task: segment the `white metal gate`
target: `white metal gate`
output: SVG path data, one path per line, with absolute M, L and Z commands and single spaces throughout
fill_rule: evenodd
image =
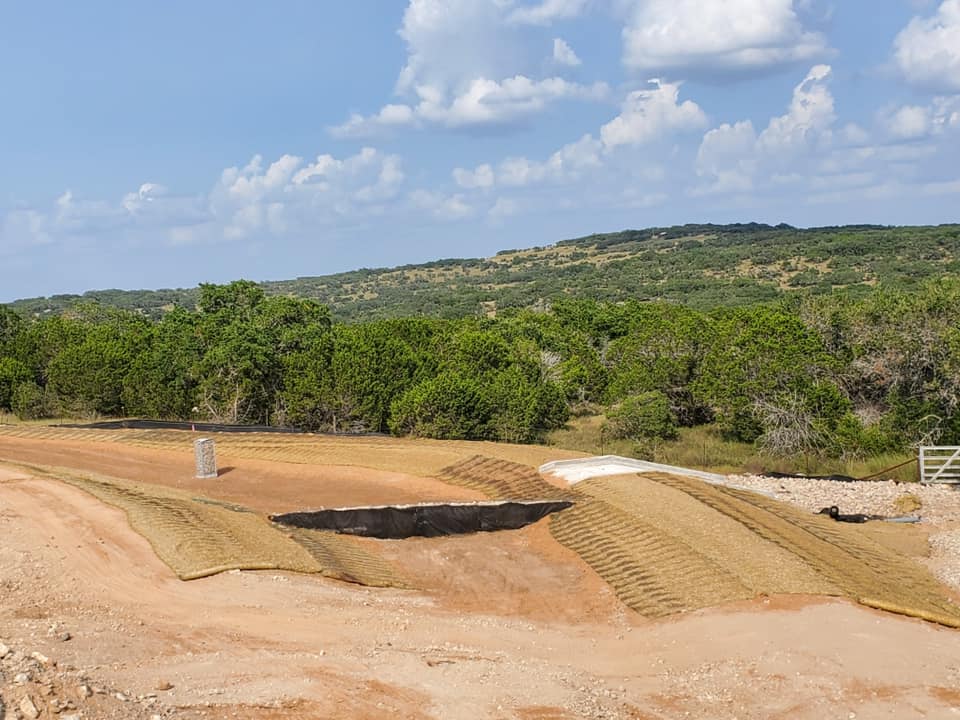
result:
M 919 465 L 920 481 L 924 483 L 949 483 L 960 484 L 960 446 L 920 446 L 919 451 Z

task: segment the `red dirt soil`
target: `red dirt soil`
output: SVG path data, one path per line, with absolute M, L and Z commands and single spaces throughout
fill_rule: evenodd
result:
M 276 513 L 313 508 L 412 503 L 428 501 L 466 501 L 483 499 L 479 493 L 431 479 L 398 472 L 390 472 L 360 467 L 285 463 L 228 457 L 217 479 L 203 480 L 194 478 L 194 458 L 189 444 L 179 452 L 121 445 L 117 443 L 91 443 L 29 439 L 0 436 L 0 458 L 32 464 L 65 467 L 192 491 L 237 503 L 265 513 Z
M 181 583 L 127 523 L 123 513 L 70 486 L 51 480 L 28 479 L 22 471 L 0 465 L 0 641 L 23 654 L 39 652 L 55 660 L 65 689 L 79 671 L 110 693 L 91 698 L 86 717 L 265 718 L 598 718 L 871 718 L 954 717 L 960 683 L 960 632 L 819 597 L 765 598 L 651 623 L 621 606 L 603 582 L 570 552 L 554 542 L 542 523 L 522 531 L 451 538 L 367 542 L 421 581 L 422 591 L 362 588 L 319 577 L 279 573 L 235 572 Z M 220 479 L 216 496 L 266 511 L 328 505 L 471 499 L 468 491 L 397 473 L 240 460 Z M 204 491 L 210 481 L 193 481 L 189 454 L 124 447 L 0 439 L 0 458 L 76 469 Z M 16 685 L 9 674 L 0 689 L 9 711 L 33 685 Z M 119 709 L 106 705 L 115 690 L 129 698 Z M 49 700 L 39 691 L 32 695 L 41 705 Z

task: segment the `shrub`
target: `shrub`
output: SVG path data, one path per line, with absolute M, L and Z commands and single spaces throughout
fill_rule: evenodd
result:
M 412 434 L 416 436 L 444 439 L 487 439 L 489 432 L 489 423 L 492 409 L 481 387 L 475 380 L 448 373 L 444 373 L 432 379 L 424 381 L 406 392 L 392 404 L 389 425 L 392 432 L 397 435 Z
M 677 419 L 671 408 L 669 398 L 661 391 L 650 391 L 626 398 L 608 412 L 609 428 L 610 437 L 614 439 L 673 439 L 677 437 L 678 429 Z
M 22 420 L 37 419 L 48 416 L 44 390 L 33 381 L 21 382 L 14 390 L 11 399 L 11 407 L 15 414 Z
M 0 357 L 0 408 L 7 409 L 12 409 L 12 399 L 15 388 L 21 383 L 29 381 L 31 377 L 31 373 L 28 367 L 16 359 L 8 357 Z

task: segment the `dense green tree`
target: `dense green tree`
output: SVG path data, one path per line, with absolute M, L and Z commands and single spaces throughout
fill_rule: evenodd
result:
M 841 401 L 838 407 L 824 405 L 821 399 L 841 397 L 832 386 L 831 378 L 836 368 L 818 336 L 803 324 L 798 316 L 781 307 L 760 306 L 722 313 L 715 317 L 715 334 L 713 343 L 702 359 L 692 388 L 696 397 L 713 409 L 722 428 L 736 439 L 750 441 L 757 439 L 770 427 L 764 422 L 777 408 L 802 409 L 818 416 L 829 426 L 836 423 L 847 409 Z M 768 412 L 763 403 L 772 404 Z
M 23 330 L 24 322 L 21 316 L 11 309 L 4 305 L 0 305 L 0 356 L 8 356 L 15 352 L 16 341 Z
M 16 387 L 22 383 L 32 382 L 33 374 L 25 364 L 13 357 L 5 356 L 0 356 L 0 409 L 11 409 L 11 401 Z
M 614 439 L 630 439 L 634 440 L 649 439 L 671 440 L 676 438 L 678 433 L 678 423 L 669 398 L 665 393 L 655 390 L 629 396 L 625 398 L 607 413 L 609 424 L 609 436 Z
M 86 307 L 73 318 L 63 320 L 75 326 L 63 334 L 64 341 L 45 367 L 46 384 L 56 395 L 60 402 L 59 413 L 76 416 L 95 414 L 114 416 L 124 415 L 122 392 L 125 379 L 144 344 L 144 339 L 149 333 L 149 326 L 146 320 L 133 313 L 91 305 Z
M 390 430 L 396 434 L 412 434 L 418 436 L 435 438 L 486 439 L 490 437 L 490 418 L 493 411 L 493 405 L 481 382 L 474 378 L 446 372 L 424 381 L 400 395 L 391 406 Z
M 691 385 L 706 351 L 713 344 L 714 326 L 706 316 L 681 306 L 658 303 L 629 306 L 627 331 L 610 343 L 605 357 L 610 366 L 607 400 L 614 402 L 639 393 L 661 392 L 668 398 L 672 412 L 681 425 L 690 426 L 700 424 L 710 419 L 710 410 L 691 393 Z
M 123 384 L 122 397 L 127 415 L 164 419 L 182 419 L 194 417 L 193 408 L 196 403 L 197 375 L 201 353 L 196 315 L 177 307 L 161 319 L 144 340 L 142 351 L 134 360 Z
M 30 420 L 49 417 L 55 413 L 47 399 L 47 393 L 35 381 L 29 380 L 16 385 L 12 395 L 11 402 L 12 409 L 20 419 Z
M 429 436 L 531 442 L 564 423 L 570 412 L 593 413 L 606 404 L 612 431 L 643 442 L 672 436 L 678 426 L 716 421 L 727 434 L 779 454 L 816 452 L 851 456 L 898 450 L 919 442 L 960 442 L 960 280 L 943 278 L 902 288 L 836 292 L 823 285 L 824 263 L 853 263 L 869 244 L 848 255 L 831 255 L 831 242 L 818 249 L 818 284 L 777 303 L 703 313 L 659 299 L 674 293 L 710 291 L 670 263 L 670 248 L 682 243 L 696 265 L 702 241 L 683 235 L 689 228 L 639 236 L 629 233 L 592 240 L 610 250 L 637 243 L 657 287 L 611 294 L 609 302 L 538 295 L 529 308 L 477 313 L 483 296 L 469 291 L 445 311 L 465 317 L 450 320 L 410 318 L 335 325 L 326 307 L 310 300 L 270 293 L 248 281 L 200 287 L 193 302 L 152 319 L 90 303 L 72 305 L 67 313 L 25 319 L 0 308 L 0 406 L 30 417 L 70 414 L 132 415 L 291 425 L 313 430 L 385 430 Z M 778 260 L 789 228 L 748 227 L 718 231 L 712 250 L 734 261 L 743 236 L 758 238 L 757 261 L 781 262 L 770 281 L 807 267 L 797 259 Z M 611 287 L 622 287 L 636 267 L 627 255 L 610 258 L 596 269 Z M 517 259 L 470 266 L 508 278 L 507 269 L 536 274 Z M 897 238 L 873 228 L 870 241 L 908 252 Z M 557 283 L 576 276 L 582 270 L 561 263 L 556 269 Z M 454 262 L 436 266 L 461 278 L 469 275 Z M 422 308 L 437 304 L 433 295 L 416 297 Z M 373 282 L 376 271 L 355 275 L 355 282 Z M 564 257 L 590 257 L 580 246 Z M 841 241 L 857 244 L 859 233 Z M 960 238 L 951 228 L 948 242 Z

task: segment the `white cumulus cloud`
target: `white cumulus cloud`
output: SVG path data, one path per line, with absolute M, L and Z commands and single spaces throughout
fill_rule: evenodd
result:
M 882 115 L 882 120 L 893 139 L 914 140 L 939 135 L 954 130 L 960 130 L 960 95 L 956 96 L 936 97 L 928 106 L 908 105 L 902 106 L 891 112 L 887 112 Z
M 342 138 L 361 137 L 368 137 L 378 134 L 381 130 L 405 126 L 415 123 L 416 119 L 414 111 L 410 106 L 403 104 L 387 104 L 377 113 L 368 117 L 355 113 L 344 123 L 331 129 L 331 133 L 336 137 Z
M 579 14 L 587 4 L 581 0 L 551 0 L 531 5 L 517 5 L 511 0 L 409 0 L 399 32 L 407 47 L 407 59 L 399 74 L 395 90 L 400 99 L 369 115 L 355 113 L 345 122 L 329 129 L 334 136 L 348 138 L 371 137 L 391 128 L 439 125 L 452 128 L 506 125 L 541 112 L 554 103 L 565 100 L 598 101 L 609 95 L 606 83 L 579 84 L 556 77 L 538 77 L 539 60 L 530 41 L 531 30 L 524 25 L 540 25 Z M 553 63 L 569 67 L 580 64 L 580 60 L 569 45 L 558 37 L 553 44 Z
M 760 136 L 758 143 L 761 150 L 777 155 L 782 155 L 817 142 L 822 135 L 828 132 L 835 119 L 834 100 L 828 84 L 832 69 L 827 65 L 817 65 L 812 68 L 802 82 L 795 87 L 788 111 L 783 115 L 772 119 L 767 127 Z
M 960 0 L 943 0 L 935 14 L 929 17 L 914 17 L 910 22 L 897 36 L 894 42 L 894 60 L 905 78 L 914 85 L 939 92 L 960 93 Z
M 441 192 L 419 189 L 410 193 L 409 197 L 414 206 L 419 209 L 427 211 L 437 218 L 445 220 L 456 220 L 468 217 L 475 213 L 475 209 L 467 203 L 463 195 L 459 194 L 448 195 Z
M 344 124 L 330 129 L 334 135 L 340 137 L 368 137 L 390 125 L 431 123 L 451 128 L 462 128 L 508 124 L 543 111 L 552 103 L 563 100 L 600 101 L 609 95 L 609 87 L 603 82 L 586 85 L 555 77 L 536 80 L 521 74 L 498 81 L 479 76 L 471 81 L 460 94 L 450 96 L 437 86 L 421 85 L 416 89 L 419 100 L 412 108 L 402 106 L 410 111 L 395 114 L 403 118 L 402 122 L 383 122 L 383 111 L 371 117 L 354 116 Z
M 475 79 L 464 92 L 447 103 L 445 98 L 423 94 L 416 110 L 419 117 L 453 127 L 510 122 L 541 111 L 550 103 L 562 99 L 601 100 L 608 94 L 609 89 L 603 82 L 587 86 L 555 77 L 536 81 L 520 74 L 498 82 L 484 78 Z
M 794 0 L 727 0 L 723 2 L 705 2 L 701 0 L 633 0 L 620 4 L 631 8 L 623 34 L 623 62 L 629 68 L 648 71 L 689 71 L 705 73 L 745 70 L 807 60 L 824 55 L 829 49 L 823 34 L 806 30 L 796 12 Z
M 772 118 L 765 129 L 758 135 L 749 119 L 732 124 L 726 123 L 705 133 L 697 154 L 696 171 L 698 176 L 707 180 L 707 184 L 694 189 L 694 194 L 741 192 L 754 188 L 756 174 L 765 171 L 771 176 L 783 178 L 795 175 L 804 158 L 816 158 L 818 151 L 829 147 L 833 137 L 832 127 L 835 122 L 834 100 L 828 84 L 832 70 L 828 65 L 817 65 L 812 68 L 803 80 L 795 87 L 786 113 Z M 862 142 L 862 129 L 847 127 L 844 134 L 857 136 Z
M 397 80 L 397 91 L 401 94 L 412 92 L 419 86 L 429 86 L 448 94 L 459 94 L 477 77 L 500 78 L 515 74 L 524 67 L 525 49 L 519 29 L 508 27 L 505 21 L 506 3 L 489 0 L 410 0 L 404 14 L 399 34 L 407 45 L 407 58 Z
M 494 186 L 495 178 L 493 168 L 488 164 L 482 164 L 472 171 L 461 168 L 455 168 L 452 174 L 455 181 L 459 186 L 467 189 L 480 188 L 488 188 Z
M 602 142 L 608 150 L 621 145 L 640 145 L 651 141 L 668 132 L 696 129 L 705 126 L 708 120 L 701 108 L 691 100 L 679 102 L 679 83 L 665 83 L 655 79 L 650 81 L 654 88 L 632 91 L 624 101 L 621 114 L 603 126 L 600 132 Z
M 508 16 L 508 21 L 512 23 L 536 25 L 548 25 L 557 20 L 574 18 L 582 13 L 586 7 L 588 0 L 544 0 L 534 5 L 527 5 L 515 8 Z
M 710 192 L 728 192 L 749 190 L 752 186 L 752 177 L 756 162 L 754 157 L 756 148 L 757 136 L 751 122 L 747 120 L 732 125 L 725 123 L 707 132 L 699 148 L 696 161 L 697 176 L 713 178 L 709 188 Z
M 581 66 L 582 62 L 570 45 L 561 38 L 554 38 L 553 43 L 553 61 L 558 64 L 571 67 Z

